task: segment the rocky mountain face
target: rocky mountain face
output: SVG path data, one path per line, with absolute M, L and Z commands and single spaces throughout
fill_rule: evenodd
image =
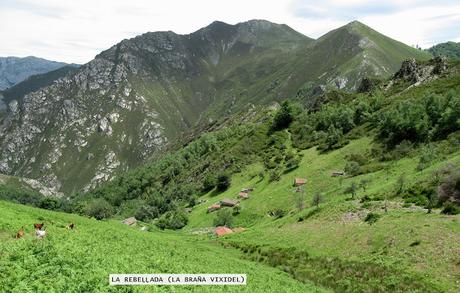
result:
M 17 100 L 20 104 L 24 96 L 45 87 L 53 84 L 57 80 L 65 76 L 79 67 L 76 65 L 67 65 L 54 70 L 40 74 L 30 76 L 23 81 L 1 92 L 3 96 L 3 100 L 4 104 L 8 104 L 13 100 Z
M 0 57 L 0 90 L 3 90 L 12 86 L 20 82 L 33 75 L 45 73 L 50 71 L 55 70 L 68 64 L 65 63 L 52 61 L 40 58 L 31 56 L 22 58 L 18 57 Z
M 0 172 L 36 179 L 55 191 L 74 192 L 91 189 L 101 182 L 111 179 L 117 171 L 126 170 L 140 164 L 191 129 L 247 108 L 254 104 L 264 104 L 295 95 L 301 89 L 313 89 L 319 86 L 353 90 L 363 75 L 384 76 L 393 74 L 402 60 L 411 57 L 426 59 L 428 54 L 411 48 L 381 35 L 360 23 L 353 23 L 330 33 L 315 41 L 285 26 L 258 19 L 234 25 L 216 22 L 189 35 L 179 35 L 169 31 L 148 33 L 129 40 L 125 40 L 100 54 L 92 61 L 46 87 L 26 95 L 21 102 L 10 100 L 0 131 Z

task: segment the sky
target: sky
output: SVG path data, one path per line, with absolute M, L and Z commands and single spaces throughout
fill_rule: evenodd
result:
M 447 41 L 460 42 L 460 0 L 454 0 L 366 0 L 224 0 L 73 0 L 0 0 L 0 56 L 36 56 L 52 60 L 82 64 L 90 61 L 100 52 L 123 40 L 150 31 L 169 30 L 183 34 L 190 33 L 217 20 L 232 24 L 253 19 L 264 19 L 278 23 L 284 23 L 309 37 L 316 38 L 353 20 L 358 20 L 388 36 L 412 46 L 416 45 L 427 48 L 434 44 Z

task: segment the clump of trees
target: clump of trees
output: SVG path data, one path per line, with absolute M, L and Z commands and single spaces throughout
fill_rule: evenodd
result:
M 188 217 L 185 211 L 173 210 L 172 211 L 168 211 L 162 215 L 156 223 L 154 224 L 161 229 L 172 229 L 174 230 L 183 228 L 188 222 Z
M 112 206 L 109 202 L 102 198 L 98 198 L 92 200 L 88 202 L 85 208 L 85 214 L 86 214 L 99 220 L 101 220 L 113 216 L 114 212 L 114 210 Z
M 383 111 L 378 117 L 378 121 L 379 137 L 385 141 L 390 146 L 394 146 L 405 140 L 417 143 L 438 139 L 446 138 L 449 134 L 460 129 L 460 123 L 457 118 L 460 117 L 460 93 L 458 89 L 453 89 L 443 95 L 433 94 L 429 94 L 421 98 L 409 100 L 405 100 L 396 104 L 386 111 Z

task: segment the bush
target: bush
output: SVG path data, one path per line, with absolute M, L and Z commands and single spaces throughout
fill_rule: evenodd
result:
M 360 165 L 357 162 L 353 161 L 349 161 L 351 162 L 347 162 L 345 167 L 344 169 L 345 173 L 350 175 L 352 176 L 356 176 L 360 174 L 361 174 L 361 169 Z
M 286 211 L 282 209 L 278 208 L 274 209 L 273 209 L 268 212 L 268 214 L 276 219 L 278 219 L 284 217 L 286 213 Z
M 356 195 L 358 188 L 357 184 L 354 182 L 352 182 L 349 187 L 346 188 L 344 192 L 346 193 L 344 194 L 350 194 L 353 200 Z
M 60 201 L 57 199 L 53 197 L 45 197 L 41 199 L 38 204 L 38 207 L 45 209 L 52 210 L 56 210 L 60 208 Z
M 211 173 L 208 173 L 205 177 L 203 183 L 202 190 L 203 192 L 207 192 L 211 190 L 215 187 L 216 187 L 217 183 L 217 179 L 215 175 Z
M 229 209 L 228 209 L 225 208 L 218 211 L 214 220 L 214 226 L 224 226 L 231 227 L 233 222 L 233 218 L 232 211 Z
M 218 191 L 222 192 L 229 188 L 231 184 L 231 179 L 230 175 L 226 174 L 227 173 L 223 173 L 219 175 L 218 174 L 216 186 Z
M 286 101 L 282 103 L 281 107 L 277 112 L 275 115 L 271 128 L 274 131 L 276 131 L 284 129 L 288 127 L 293 120 L 293 117 L 292 108 L 288 101 Z
M 163 230 L 166 229 L 170 229 L 174 230 L 183 228 L 188 222 L 188 217 L 186 213 L 183 211 L 173 210 L 167 212 L 161 216 L 156 224 L 156 226 Z
M 452 203 L 451 204 L 450 202 L 446 204 L 441 212 L 442 213 L 448 215 L 456 215 L 460 213 L 460 208 Z
M 157 207 L 147 205 L 144 205 L 140 206 L 135 214 L 135 218 L 142 221 L 146 222 L 153 219 L 157 218 L 159 216 L 159 212 Z
M 292 152 L 288 152 L 285 157 L 286 166 L 287 170 L 291 170 L 296 168 L 298 167 L 301 160 L 300 156 L 297 155 Z
M 370 225 L 374 224 L 381 216 L 378 214 L 374 213 L 370 212 L 372 213 L 368 213 L 364 221 L 368 223 Z
M 435 191 L 433 187 L 429 184 L 425 182 L 419 182 L 406 190 L 404 194 L 403 198 L 406 203 L 412 203 L 419 206 L 423 206 L 429 208 L 427 209 L 432 209 L 435 205 Z
M 237 206 L 234 206 L 232 210 L 232 214 L 235 216 L 241 213 L 241 209 L 242 209 L 240 205 L 235 205 Z
M 99 220 L 105 219 L 111 217 L 114 213 L 114 211 L 113 207 L 109 204 L 109 202 L 103 199 L 93 199 L 93 200 L 89 202 L 86 206 L 85 210 L 85 214 L 89 216 L 93 217 Z
M 451 201 L 452 202 L 460 203 L 460 171 L 457 169 L 447 171 L 450 172 L 439 186 L 437 191 L 438 197 L 441 202 Z
M 379 124 L 379 136 L 387 141 L 387 143 L 391 145 L 396 145 L 404 140 L 408 140 L 412 142 L 422 142 L 427 139 L 430 127 L 430 120 L 424 108 L 424 106 L 419 103 L 408 101 L 403 101 L 388 111 L 382 113 Z
M 270 182 L 278 181 L 281 177 L 282 171 L 278 168 L 276 168 L 270 171 L 269 179 L 269 183 Z
M 320 203 L 324 201 L 324 199 L 321 193 L 315 193 L 312 199 L 312 205 L 317 207 L 318 208 Z

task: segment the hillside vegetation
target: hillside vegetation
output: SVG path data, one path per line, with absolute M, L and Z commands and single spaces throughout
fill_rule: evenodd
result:
M 128 227 L 116 221 L 103 222 L 68 214 L 52 212 L 0 201 L 0 289 L 5 292 L 153 292 L 171 292 L 172 288 L 163 286 L 153 288 L 149 286 L 121 287 L 112 287 L 108 285 L 110 273 L 248 273 L 248 285 L 242 289 L 237 286 L 195 286 L 174 288 L 174 290 L 197 292 L 240 292 L 244 290 L 255 292 L 269 291 L 273 288 L 280 286 L 289 292 L 328 292 L 311 284 L 301 283 L 290 278 L 288 274 L 272 268 L 240 258 L 241 253 L 234 249 L 226 249 L 211 242 L 199 240 L 193 237 L 157 231 L 144 232 L 136 228 Z M 38 239 L 34 236 L 33 223 L 44 222 L 48 235 L 43 239 Z M 26 237 L 19 239 L 12 239 L 16 232 L 22 225 L 25 229 Z M 70 223 L 74 223 L 76 228 L 71 230 L 65 228 Z
M 451 42 L 448 42 L 444 43 L 438 44 L 428 49 L 429 52 L 434 55 L 434 56 L 445 57 L 452 59 L 460 59 L 460 43 Z

